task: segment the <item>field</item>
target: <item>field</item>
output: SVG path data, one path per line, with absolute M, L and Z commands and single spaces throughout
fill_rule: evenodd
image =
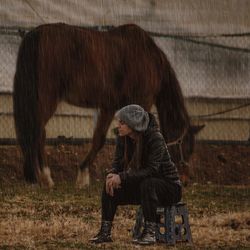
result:
M 114 222 L 113 235 L 114 242 L 110 244 L 105 244 L 96 246 L 88 243 L 88 239 L 95 234 L 99 228 L 100 216 L 100 200 L 99 196 L 102 184 L 97 182 L 92 184 L 90 190 L 77 191 L 71 183 L 62 183 L 53 190 L 49 192 L 34 186 L 32 187 L 22 183 L 17 183 L 13 186 L 5 187 L 1 187 L 0 200 L 0 249 L 97 249 L 106 247 L 108 249 L 136 249 L 134 245 L 130 243 L 131 237 L 131 229 L 134 222 L 136 206 L 128 206 L 120 207 Z M 250 188 L 245 186 L 192 185 L 184 189 L 184 199 L 187 203 L 189 208 L 191 228 L 194 242 L 195 249 L 250 249 L 250 214 L 249 210 L 250 202 L 249 200 Z M 176 247 L 171 247 L 171 249 L 193 249 L 186 244 L 179 243 Z M 157 247 L 149 247 L 146 249 L 165 249 L 164 244 L 158 244 Z
M 142 247 L 136 246 L 131 243 L 131 230 L 135 220 L 136 206 L 126 206 L 120 207 L 114 222 L 113 233 L 113 243 L 98 245 L 92 245 L 87 241 L 99 230 L 100 216 L 100 194 L 103 183 L 103 174 L 96 175 L 89 189 L 79 191 L 75 189 L 73 181 L 75 177 L 76 167 L 79 161 L 77 150 L 64 146 L 48 148 L 49 163 L 53 170 L 52 174 L 56 182 L 55 188 L 50 191 L 34 186 L 30 186 L 22 182 L 20 166 L 22 162 L 19 151 L 14 147 L 1 147 L 0 176 L 0 249 L 142 249 Z M 185 243 L 179 243 L 174 247 L 167 247 L 171 249 L 250 249 L 250 186 L 247 182 L 249 173 L 245 171 L 245 176 L 237 177 L 238 183 L 227 185 L 223 178 L 219 178 L 220 184 L 214 178 L 206 179 L 204 170 L 201 183 L 197 182 L 197 175 L 193 176 L 192 182 L 183 189 L 183 200 L 188 204 L 189 214 L 194 246 L 192 247 Z M 96 170 L 100 166 L 104 167 L 110 162 L 111 156 L 103 161 L 103 154 L 108 155 L 107 152 L 113 153 L 109 147 L 106 152 L 102 151 L 95 163 Z M 158 244 L 153 247 L 147 247 L 147 249 L 166 249 L 165 244 Z M 219 152 L 228 162 L 227 150 Z M 65 163 L 74 162 L 67 171 Z M 192 160 L 198 164 L 202 162 L 201 158 Z M 231 175 L 229 167 L 227 178 Z M 57 162 L 64 162 L 63 166 Z M 225 159 L 221 162 L 225 165 Z M 61 153 L 59 157 L 56 152 Z

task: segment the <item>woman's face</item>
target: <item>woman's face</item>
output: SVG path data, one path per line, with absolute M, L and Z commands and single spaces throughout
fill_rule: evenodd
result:
M 129 135 L 128 136 L 132 134 L 133 132 L 133 131 L 127 124 L 122 121 L 118 119 L 117 128 L 118 128 L 119 136 L 125 136 Z

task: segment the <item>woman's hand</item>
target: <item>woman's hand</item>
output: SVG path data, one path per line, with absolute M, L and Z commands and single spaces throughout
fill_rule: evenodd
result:
M 112 196 L 113 196 L 113 192 L 112 179 L 113 174 L 111 173 L 107 175 L 106 180 L 106 193 Z
M 106 192 L 111 196 L 115 195 L 114 194 L 114 189 L 116 189 L 120 188 L 121 182 L 120 176 L 117 174 L 113 174 L 111 173 L 107 175 L 106 180 Z

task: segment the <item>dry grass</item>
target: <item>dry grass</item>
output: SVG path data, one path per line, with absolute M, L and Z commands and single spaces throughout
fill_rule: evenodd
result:
M 100 204 L 99 195 L 101 188 L 101 183 L 96 183 L 91 188 L 91 197 L 88 197 L 88 191 L 78 191 L 74 189 L 72 184 L 62 184 L 52 191 L 48 192 L 35 187 L 31 187 L 21 183 L 15 184 L 17 185 L 1 187 L 0 192 L 0 249 L 141 249 L 141 247 L 130 244 L 131 234 L 131 228 L 134 222 L 136 206 L 127 206 L 119 208 L 114 224 L 113 235 L 114 243 L 100 245 L 96 246 L 88 243 L 88 239 L 95 234 L 99 228 L 100 214 Z M 232 186 L 194 185 L 184 189 L 184 199 L 187 203 L 189 208 L 191 228 L 195 247 L 191 247 L 186 244 L 180 243 L 169 249 L 250 249 L 250 225 L 249 198 L 250 188 L 245 186 L 238 187 Z M 153 247 L 147 247 L 147 249 L 166 249 L 166 245 L 159 244 Z

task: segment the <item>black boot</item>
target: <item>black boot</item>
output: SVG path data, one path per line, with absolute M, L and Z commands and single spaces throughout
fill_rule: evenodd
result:
M 97 235 L 90 239 L 90 242 L 98 244 L 98 243 L 111 242 L 112 242 L 111 235 L 112 222 L 110 221 L 102 221 L 101 226 L 101 228 Z
M 141 236 L 135 243 L 142 245 L 148 245 L 156 243 L 156 238 L 155 234 L 156 228 L 156 224 L 155 222 L 151 222 L 145 221 L 145 225 Z

